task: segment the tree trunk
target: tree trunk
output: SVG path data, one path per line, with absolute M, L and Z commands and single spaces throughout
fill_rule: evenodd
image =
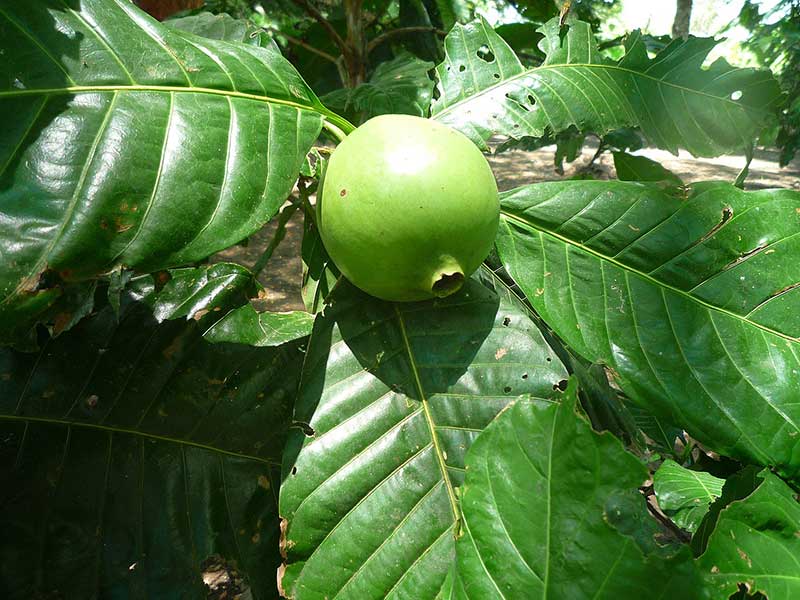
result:
M 179 11 L 190 9 L 195 9 L 200 7 L 204 4 L 202 0 L 137 0 L 136 3 L 144 10 L 156 18 L 162 20 Z
M 362 10 L 363 0 L 344 0 L 344 7 L 347 30 L 346 47 L 342 55 L 345 79 L 343 83 L 351 89 L 366 81 L 367 55 L 366 43 Z
M 686 39 L 689 34 L 693 0 L 677 0 L 677 5 L 675 17 L 672 28 L 672 37 Z

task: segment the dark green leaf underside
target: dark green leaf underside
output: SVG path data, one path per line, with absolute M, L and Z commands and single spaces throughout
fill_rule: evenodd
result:
M 158 325 L 153 319 L 151 306 L 124 301 L 119 323 L 110 306 L 83 322 L 67 335 L 49 341 L 38 355 L 0 351 L 0 503 L 3 507 L 0 528 L 0 578 L 5 598 L 22 599 L 54 594 L 68 599 L 121 595 L 127 597 L 204 597 L 203 563 L 212 556 L 232 564 L 257 598 L 277 598 L 274 574 L 279 559 L 277 507 L 278 468 L 301 358 L 296 349 L 264 349 L 204 343 L 197 322 L 171 321 Z

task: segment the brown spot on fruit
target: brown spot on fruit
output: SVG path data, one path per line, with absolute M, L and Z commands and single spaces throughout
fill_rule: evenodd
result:
M 347 195 L 347 191 L 346 189 L 342 189 L 340 192 L 340 196 L 343 197 Z

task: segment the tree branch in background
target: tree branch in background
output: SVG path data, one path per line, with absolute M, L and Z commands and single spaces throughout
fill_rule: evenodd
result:
M 672 28 L 672 38 L 678 38 L 687 39 L 689 34 L 693 0 L 677 0 L 676 12 Z
M 372 39 L 367 45 L 367 51 L 368 53 L 375 49 L 375 48 L 389 39 L 396 36 L 420 32 L 432 32 L 443 37 L 448 33 L 435 27 L 427 26 L 413 26 L 390 30 Z
M 336 45 L 343 51 L 345 51 L 346 46 L 345 42 L 328 20 L 312 5 L 306 0 L 292 0 L 292 2 L 304 10 L 326 30 Z
M 603 50 L 620 45 L 622 44 L 626 36 L 627 35 L 621 35 L 612 39 L 601 42 L 598 45 L 598 50 Z
M 314 47 L 301 39 L 289 35 L 276 29 L 267 27 L 261 27 L 262 30 L 273 35 L 278 35 L 286 39 L 290 43 L 298 46 L 327 60 L 336 64 L 337 62 L 337 58 L 330 54 Z

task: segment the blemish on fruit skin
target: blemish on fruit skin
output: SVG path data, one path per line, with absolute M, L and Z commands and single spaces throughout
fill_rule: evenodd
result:
M 340 196 L 343 197 L 347 195 L 347 191 L 346 189 L 342 189 L 340 192 Z

